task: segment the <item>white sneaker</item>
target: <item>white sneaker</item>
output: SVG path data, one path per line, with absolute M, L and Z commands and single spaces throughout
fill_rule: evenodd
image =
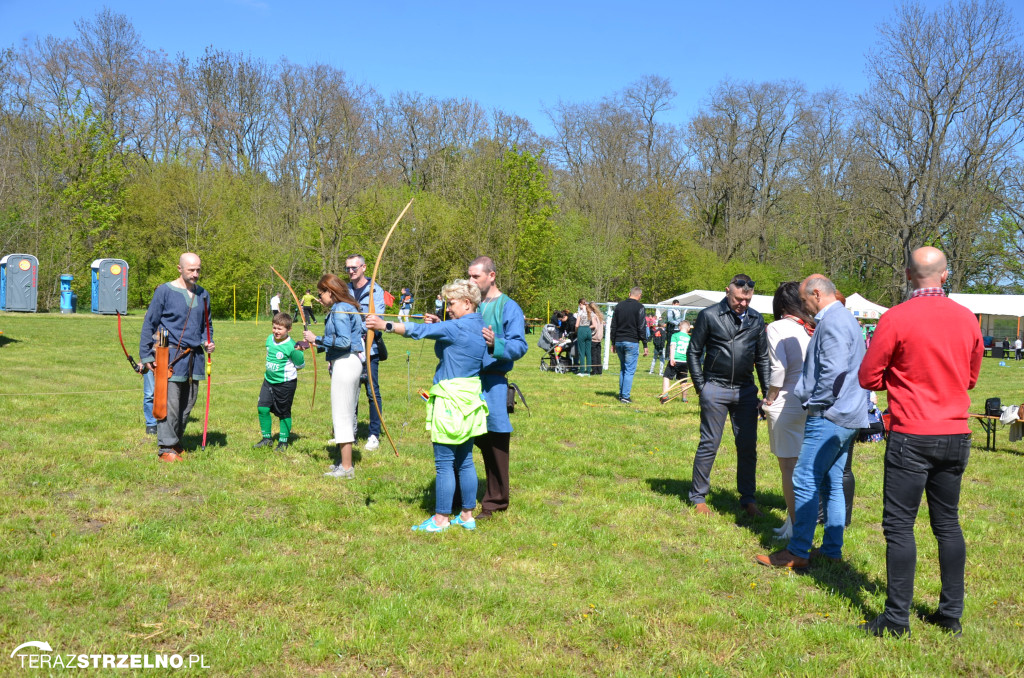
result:
M 793 525 L 788 515 L 782 526 L 778 528 L 772 529 L 775 534 L 773 538 L 777 540 L 788 540 L 792 538 Z
M 325 475 L 338 478 L 347 479 L 354 479 L 355 474 L 354 471 L 354 467 L 346 469 L 339 464 L 338 463 L 336 470 L 330 473 L 325 474 Z
M 341 467 L 341 463 L 338 464 L 334 464 L 329 467 L 328 471 L 322 475 L 328 476 L 332 476 Z
M 367 451 L 374 451 L 378 449 L 380 445 L 379 437 L 371 435 L 367 440 L 363 448 Z

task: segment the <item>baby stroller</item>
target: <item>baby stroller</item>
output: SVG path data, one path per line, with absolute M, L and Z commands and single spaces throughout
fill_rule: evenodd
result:
M 553 371 L 557 373 L 567 373 L 572 371 L 572 362 L 570 356 L 571 339 L 565 337 L 561 337 L 559 329 L 553 324 L 546 324 L 543 329 L 536 345 L 547 353 L 540 359 L 540 370 L 545 371 Z

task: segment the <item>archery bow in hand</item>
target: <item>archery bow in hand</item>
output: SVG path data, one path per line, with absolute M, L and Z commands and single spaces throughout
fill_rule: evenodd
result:
M 369 362 L 371 358 L 371 349 L 374 339 L 375 332 L 368 327 L 366 337 L 365 355 L 367 362 L 367 372 L 370 395 L 369 401 L 376 411 L 381 423 L 382 428 L 397 457 L 398 453 L 397 447 L 391 437 L 377 402 L 377 398 L 373 384 L 372 372 Z M 368 311 L 369 315 L 376 315 L 374 292 L 377 274 L 386 246 L 399 223 L 413 203 L 412 198 L 401 212 L 386 235 L 375 262 L 369 285 L 369 296 Z

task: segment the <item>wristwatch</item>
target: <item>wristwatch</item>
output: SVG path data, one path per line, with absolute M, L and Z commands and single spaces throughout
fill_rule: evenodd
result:
M 394 328 L 394 326 L 392 322 L 387 322 L 385 325 L 384 331 L 389 333 L 393 332 Z

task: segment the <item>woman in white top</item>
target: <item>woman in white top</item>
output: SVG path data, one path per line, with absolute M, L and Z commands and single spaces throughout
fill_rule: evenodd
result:
M 793 472 L 802 445 L 806 415 L 799 400 L 791 394 L 801 376 L 802 367 L 814 325 L 814 320 L 804 309 L 799 293 L 799 282 L 784 282 L 777 288 L 773 301 L 773 314 L 776 320 L 768 325 L 766 332 L 769 348 L 771 374 L 768 392 L 764 400 L 764 408 L 767 413 L 771 452 L 777 456 L 782 476 L 782 483 L 788 514 L 785 523 L 775 531 L 778 539 L 787 539 L 791 537 L 794 512 Z

